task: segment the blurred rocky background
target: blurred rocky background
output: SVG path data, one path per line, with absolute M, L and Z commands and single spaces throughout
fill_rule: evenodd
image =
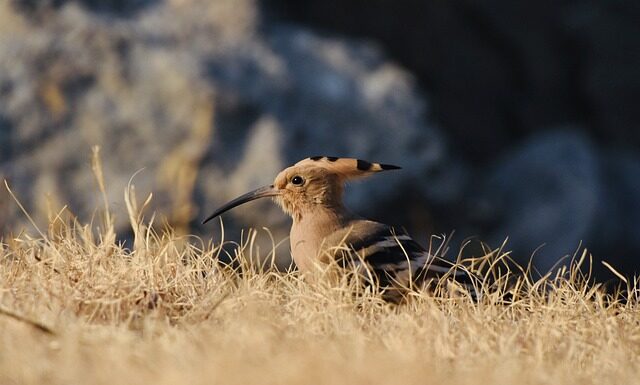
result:
M 103 204 L 90 166 L 91 146 L 100 144 L 108 197 L 121 239 L 131 236 L 122 194 L 132 176 L 139 198 L 153 191 L 152 210 L 179 231 L 220 239 L 219 224 L 200 226 L 199 221 L 218 205 L 253 188 L 269 183 L 280 169 L 309 155 L 348 156 L 401 165 L 403 170 L 349 186 L 348 201 L 353 210 L 379 220 L 405 227 L 423 244 L 431 233 L 457 232 L 453 247 L 472 235 L 497 248 L 506 238 L 515 258 L 526 263 L 535 250 L 535 266 L 544 271 L 582 245 L 629 275 L 640 270 L 640 3 L 627 1 L 547 0 L 533 2 L 453 0 L 309 0 L 83 0 L 0 0 L 0 172 L 40 227 L 65 205 L 85 221 L 95 217 Z M 240 228 L 269 226 L 277 241 L 286 236 L 289 220 L 270 202 L 256 202 L 224 215 L 226 239 L 240 240 Z M 0 195 L 0 227 L 5 236 L 30 226 L 4 188 Z M 286 261 L 287 242 L 278 253 Z

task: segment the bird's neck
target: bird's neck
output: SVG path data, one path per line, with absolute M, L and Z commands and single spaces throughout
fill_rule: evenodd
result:
M 307 209 L 293 217 L 293 226 L 300 226 L 314 228 L 329 228 L 333 231 L 354 217 L 354 215 L 341 205 L 329 206 L 321 205 L 317 205 Z
M 302 270 L 306 270 L 321 252 L 325 239 L 335 232 L 343 227 L 356 216 L 342 207 L 338 207 L 328 208 L 319 206 L 312 211 L 300 213 L 301 215 L 294 217 L 290 235 L 291 249 L 292 255 L 298 267 Z

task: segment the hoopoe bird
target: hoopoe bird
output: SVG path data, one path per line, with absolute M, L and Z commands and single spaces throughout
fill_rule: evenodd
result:
M 370 162 L 358 159 L 321 156 L 314 156 L 300 161 L 277 174 L 273 184 L 256 189 L 226 203 L 204 220 L 203 224 L 231 209 L 247 202 L 264 197 L 272 197 L 293 220 L 290 232 L 291 255 L 298 269 L 303 272 L 311 270 L 316 266 L 336 261 L 344 266 L 346 262 L 357 265 L 365 265 L 382 290 L 397 293 L 398 289 L 435 280 L 445 276 L 464 281 L 466 271 L 455 269 L 451 262 L 432 255 L 403 231 L 398 231 L 391 226 L 363 218 L 349 211 L 343 203 L 344 182 L 384 171 L 401 169 L 397 166 Z

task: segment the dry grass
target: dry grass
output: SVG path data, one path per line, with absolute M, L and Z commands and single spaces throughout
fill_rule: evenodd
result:
M 415 292 L 407 303 L 397 306 L 387 304 L 376 294 L 360 291 L 346 280 L 337 285 L 325 280 L 304 280 L 295 272 L 257 271 L 249 261 L 256 253 L 249 240 L 240 246 L 234 268 L 216 263 L 221 246 L 208 244 L 199 239 L 154 232 L 144 218 L 131 188 L 126 200 L 136 237 L 131 251 L 116 242 L 108 207 L 101 215 L 100 223 L 82 225 L 65 215 L 52 216 L 48 231 L 35 237 L 24 234 L 4 237 L 0 251 L 0 384 L 174 384 L 235 383 L 464 384 L 536 384 L 540 383 L 621 384 L 640 383 L 640 292 L 637 282 L 629 282 L 626 289 L 607 295 L 596 285 L 589 284 L 576 267 L 538 280 L 520 279 L 514 289 L 512 301 L 503 301 L 503 281 L 483 284 L 484 297 L 477 304 L 465 297 L 436 298 L 424 292 Z M 485 261 L 502 261 L 499 252 Z

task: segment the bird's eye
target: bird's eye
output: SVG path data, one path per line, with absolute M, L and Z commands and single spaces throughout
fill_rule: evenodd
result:
M 293 185 L 300 186 L 304 183 L 304 179 L 300 176 L 294 176 L 291 180 L 291 182 Z

